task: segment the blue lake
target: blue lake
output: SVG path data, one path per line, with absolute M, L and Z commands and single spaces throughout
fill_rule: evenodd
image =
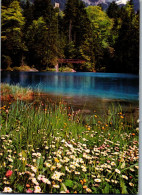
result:
M 137 101 L 139 97 L 139 76 L 131 74 L 111 73 L 90 73 L 86 72 L 84 73 L 80 72 L 72 73 L 66 73 L 58 72 L 60 73 L 52 72 L 7 72 L 1 71 L 1 83 L 18 84 L 24 87 L 30 87 L 35 90 L 39 89 L 38 90 L 45 93 L 66 96 L 76 96 L 83 97 L 83 96 L 100 98 L 105 99 L 129 100 L 131 101 L 135 100 Z

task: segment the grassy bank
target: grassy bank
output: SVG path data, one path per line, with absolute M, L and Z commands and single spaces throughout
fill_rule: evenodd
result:
M 108 112 L 108 117 L 102 118 L 95 113 L 91 116 L 84 118 L 79 112 L 75 112 L 63 102 L 60 102 L 58 106 L 53 103 L 42 104 L 37 106 L 34 103 L 30 104 L 18 101 L 5 106 L 1 107 L 0 156 L 0 191 L 9 192 L 18 192 L 23 193 L 27 192 L 60 193 L 115 193 L 128 193 L 133 194 L 137 193 L 138 189 L 138 125 L 132 120 L 128 122 L 125 117 L 124 113 L 114 106 Z
M 24 72 L 29 71 L 27 72 L 32 71 L 37 72 L 38 70 L 36 68 L 28 66 L 29 65 L 21 65 L 23 66 L 15 67 L 8 67 L 5 69 L 2 70 L 7 71 L 26 71 Z
M 17 85 L 1 84 L 1 100 L 8 100 L 6 101 L 14 100 L 32 100 L 34 95 L 34 92 L 29 88 L 25 88 L 21 87 L 18 85 Z

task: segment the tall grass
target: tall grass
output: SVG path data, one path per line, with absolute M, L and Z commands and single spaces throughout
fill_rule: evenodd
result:
M 10 99 L 19 100 L 17 99 L 22 100 L 28 100 L 32 99 L 34 94 L 31 88 L 30 87 L 28 88 L 24 88 L 17 84 L 18 85 L 11 85 L 4 83 L 2 83 L 1 86 L 1 99 L 4 100 L 12 100 Z
M 1 139 L 0 168 L 1 174 L 0 191 L 25 192 L 31 191 L 34 192 L 55 193 L 63 192 L 78 193 L 137 193 L 138 189 L 138 132 L 136 129 L 136 125 L 133 120 L 128 122 L 121 108 L 112 107 L 108 112 L 107 117 L 103 118 L 95 113 L 91 116 L 87 116 L 84 118 L 79 112 L 75 112 L 63 102 L 61 102 L 57 105 L 53 103 L 35 105 L 34 103 L 25 103 L 21 101 L 18 101 L 1 108 L 1 129 L 0 133 Z M 12 170 L 13 171 L 11 176 L 5 176 L 8 170 Z M 45 180 L 46 177 L 49 181 Z

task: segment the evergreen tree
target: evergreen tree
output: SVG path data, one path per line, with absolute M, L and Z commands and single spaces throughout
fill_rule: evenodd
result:
M 115 60 L 116 68 L 115 66 L 116 71 L 121 72 L 138 73 L 139 67 L 139 17 L 138 15 L 134 13 L 134 10 L 133 5 L 131 0 L 130 3 L 129 1 L 124 9 L 123 7 L 122 18 L 122 23 L 121 27 L 119 31 L 119 35 L 117 41 L 115 45 Z
M 27 29 L 32 22 L 34 18 L 33 13 L 33 5 L 29 2 L 31 1 L 27 0 L 23 7 L 23 15 L 25 18 L 25 22 L 24 31 L 26 32 Z
M 1 3 L 2 6 L 8 7 L 13 1 L 14 0 L 2 0 Z
M 88 31 L 88 26 L 89 22 L 87 18 L 87 14 L 85 8 L 85 6 L 82 1 L 78 0 L 68 0 L 66 4 L 66 6 L 64 12 L 65 13 L 64 20 L 64 25 L 66 37 L 68 37 L 68 43 L 72 41 L 73 41 L 76 48 L 78 48 L 84 40 L 84 36 Z

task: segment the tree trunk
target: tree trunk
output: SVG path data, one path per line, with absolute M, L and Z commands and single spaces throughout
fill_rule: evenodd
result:
M 72 20 L 70 20 L 69 29 L 69 42 L 73 41 L 72 40 L 72 34 L 71 36 L 72 30 Z

